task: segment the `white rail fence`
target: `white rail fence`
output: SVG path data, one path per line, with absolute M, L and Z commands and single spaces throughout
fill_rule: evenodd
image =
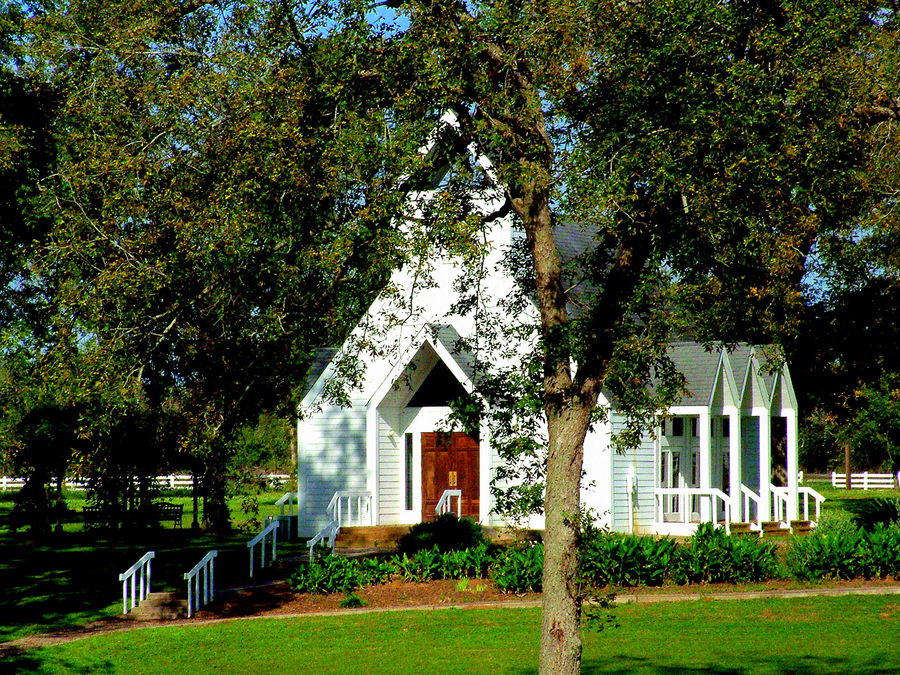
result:
M 462 506 L 462 491 L 458 489 L 445 489 L 435 507 L 435 514 L 440 515 L 453 512 L 452 505 L 452 499 L 456 497 L 456 509 L 455 514 L 461 518 Z
M 255 549 L 259 545 L 260 555 L 260 561 L 259 568 L 261 569 L 265 567 L 267 563 L 266 558 L 266 545 L 268 540 L 270 546 L 271 554 L 269 563 L 275 562 L 277 555 L 277 534 L 281 524 L 279 520 L 272 520 L 262 531 L 247 543 L 247 547 L 249 551 L 249 575 L 252 580 L 254 576 Z
M 119 579 L 122 583 L 123 603 L 123 614 L 127 614 L 150 594 L 151 580 L 151 561 L 155 556 L 155 551 L 148 551 L 138 561 L 127 570 L 119 575 Z
M 163 476 L 156 476 L 151 479 L 156 487 L 172 489 L 193 488 L 193 477 L 189 474 L 172 474 Z M 25 483 L 25 479 L 20 477 L 1 476 L 0 481 L 0 491 L 9 491 L 21 489 Z M 259 477 L 266 481 L 269 486 L 274 487 L 284 484 L 292 478 L 289 474 L 267 474 Z M 74 478 L 66 478 L 63 483 L 64 489 L 75 490 L 87 490 L 89 486 L 86 480 Z M 56 487 L 57 483 L 52 481 L 51 486 Z M 136 484 L 138 479 L 134 478 Z
M 876 473 L 862 472 L 862 473 L 850 473 L 850 485 L 851 489 L 892 489 L 900 486 L 900 471 L 896 474 L 886 473 Z M 831 472 L 831 483 L 833 487 L 839 488 L 846 487 L 846 473 Z
M 207 604 L 213 599 L 215 594 L 214 573 L 214 561 L 219 551 L 211 550 L 188 572 L 184 574 L 184 578 L 187 582 L 187 588 L 188 618 L 192 617 L 196 611 Z

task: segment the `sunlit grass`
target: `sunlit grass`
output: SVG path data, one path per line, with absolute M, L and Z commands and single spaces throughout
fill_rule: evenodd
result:
M 40 672 L 171 673 L 175 672 L 456 673 L 535 673 L 538 643 L 539 609 L 475 609 L 360 614 L 332 617 L 250 620 L 186 627 L 159 628 L 104 635 L 28 653 L 17 663 L 21 670 Z M 623 606 L 614 611 L 620 627 L 598 633 L 584 629 L 584 673 L 886 673 L 900 670 L 896 639 L 900 633 L 900 600 L 896 596 L 852 597 L 689 602 Z

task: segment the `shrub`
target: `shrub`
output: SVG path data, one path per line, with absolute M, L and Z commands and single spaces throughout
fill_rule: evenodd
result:
M 646 536 L 620 535 L 588 528 L 582 540 L 581 553 L 581 564 L 582 574 L 587 585 L 595 587 L 614 586 L 660 586 L 671 572 L 672 566 L 677 557 L 676 544 L 672 539 L 658 539 Z
M 900 580 L 900 524 L 896 523 L 892 525 L 877 524 L 872 531 L 865 534 L 867 546 L 865 564 L 863 572 L 867 578 L 884 578 L 890 576 Z
M 824 534 L 847 535 L 857 534 L 858 529 L 855 520 L 851 514 L 843 510 L 827 510 L 822 512 L 821 516 L 815 529 L 815 533 Z
M 501 552 L 495 559 L 490 571 L 491 575 L 500 591 L 517 593 L 542 590 L 542 575 L 544 555 L 544 548 L 542 543 L 529 546 L 511 548 Z
M 434 521 L 421 522 L 413 526 L 407 534 L 402 537 L 398 543 L 398 552 L 411 556 L 423 550 L 430 550 L 436 547 L 442 552 L 474 548 L 486 543 L 481 526 L 473 520 L 466 518 L 461 519 L 451 513 L 439 515 Z
M 420 583 L 443 578 L 442 573 L 443 564 L 442 555 L 436 545 L 434 548 L 421 550 L 411 557 L 404 553 L 393 557 L 391 560 L 402 580 Z
M 358 578 L 360 586 L 366 586 L 383 584 L 389 582 L 397 571 L 396 567 L 390 560 L 376 557 L 369 558 L 358 558 Z
M 863 538 L 862 532 L 843 534 L 822 534 L 816 532 L 809 536 L 795 539 L 786 557 L 787 568 L 793 577 L 802 580 L 814 580 L 826 578 L 843 579 L 851 579 L 858 576 L 861 567 L 859 551 Z
M 853 519 L 856 525 L 866 530 L 871 530 L 878 524 L 900 523 L 900 498 L 892 497 L 878 497 L 870 499 L 858 500 L 851 507 L 854 512 Z
M 676 583 L 739 583 L 764 580 L 772 577 L 777 567 L 774 544 L 763 542 L 757 539 L 747 539 L 732 537 L 710 523 L 702 523 L 687 545 L 678 548 L 677 561 L 673 569 Z
M 339 592 L 350 593 L 359 587 L 360 583 L 359 563 L 354 559 L 350 559 L 337 555 L 330 554 L 320 558 L 316 558 L 305 565 L 301 565 L 291 576 L 288 581 L 293 591 L 301 593 L 318 593 L 323 594 Z
M 487 574 L 491 559 L 487 545 L 482 544 L 473 548 L 457 551 L 449 551 L 442 554 L 441 559 L 441 578 L 450 579 L 479 578 Z

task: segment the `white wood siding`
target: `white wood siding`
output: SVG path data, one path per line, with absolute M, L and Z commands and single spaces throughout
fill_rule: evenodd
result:
M 619 531 L 626 531 L 628 527 L 628 496 L 626 490 L 626 478 L 629 468 L 633 468 L 636 487 L 636 495 L 633 500 L 634 510 L 634 525 L 636 531 L 652 531 L 653 525 L 656 444 L 652 436 L 645 434 L 637 448 L 628 450 L 625 454 L 613 453 L 612 460 L 612 529 Z M 624 427 L 624 416 L 612 413 L 612 429 L 614 434 Z
M 357 407 L 348 408 L 326 407 L 319 413 L 298 423 L 298 478 L 300 494 L 300 536 L 312 536 L 328 522 L 326 508 L 334 493 L 340 490 L 366 490 L 366 422 L 365 409 Z
M 395 430 L 399 428 L 400 410 L 393 408 L 379 409 L 378 416 L 378 524 L 393 524 L 401 522 L 401 512 L 404 506 L 404 469 L 403 442 Z

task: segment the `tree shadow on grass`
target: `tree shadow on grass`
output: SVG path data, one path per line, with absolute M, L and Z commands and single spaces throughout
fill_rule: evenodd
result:
M 55 658 L 49 659 L 39 651 L 25 651 L 18 649 L 0 647 L 0 675 L 28 673 L 34 673 L 55 672 L 100 674 L 117 672 L 114 664 L 107 660 L 101 660 L 77 663 Z
M 652 673 L 660 675 L 674 675 L 679 673 L 713 675 L 748 675 L 752 673 L 767 672 L 790 673 L 796 675 L 820 675 L 824 673 L 840 673 L 844 675 L 879 675 L 897 672 L 896 663 L 887 665 L 871 657 L 864 660 L 851 660 L 835 657 L 826 659 L 808 656 L 790 656 L 777 654 L 761 653 L 751 659 L 743 659 L 742 663 L 726 664 L 672 664 L 670 659 L 658 659 L 668 663 L 660 663 L 652 657 L 638 657 L 623 655 L 597 659 L 585 659 L 582 665 L 582 673 L 593 675 L 616 675 L 630 673 Z M 770 646 L 761 648 L 762 651 L 778 648 Z
M 218 588 L 247 583 L 247 535 L 238 534 L 218 538 L 189 530 L 152 528 L 134 532 L 66 532 L 36 541 L 24 534 L 0 534 L 0 601 L 0 643 L 22 635 L 55 631 L 113 617 L 121 611 L 122 584 L 117 577 L 150 549 L 157 552 L 152 563 L 152 591 L 181 590 L 185 588 L 184 573 L 191 569 L 209 549 L 221 550 L 216 562 L 216 584 Z

